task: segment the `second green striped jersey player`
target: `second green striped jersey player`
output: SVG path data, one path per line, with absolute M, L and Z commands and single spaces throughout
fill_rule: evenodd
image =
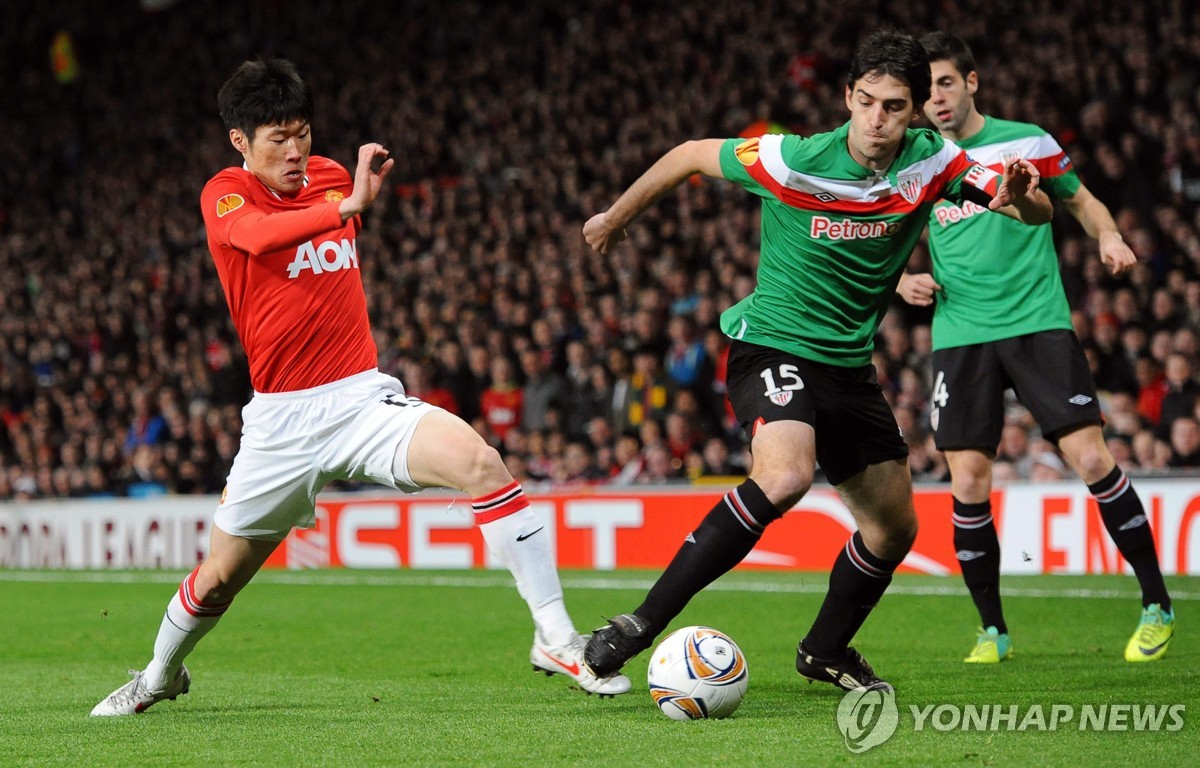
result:
M 935 204 L 928 221 L 933 274 L 904 275 L 897 290 L 910 303 L 926 305 L 936 301 L 933 324 L 933 374 L 930 419 L 937 446 L 945 452 L 951 475 L 955 548 L 964 578 L 981 616 L 982 628 L 967 663 L 996 663 L 1011 655 L 1012 644 L 1001 608 L 999 588 L 1000 544 L 990 505 L 993 460 L 1004 424 L 1004 390 L 1011 388 L 1094 494 L 1107 530 L 1139 578 L 1143 592 L 1142 621 L 1125 648 L 1127 661 L 1149 661 L 1163 656 L 1175 624 L 1143 506 L 1105 444 L 1097 394 L 1083 350 L 1072 329 L 1050 224 L 1029 228 L 987 213 L 976 204 L 948 199 Z M 997 170 L 1019 156 L 1039 168 L 1042 188 L 1063 205 L 1098 242 L 1100 260 L 1116 275 L 1132 266 L 1136 257 L 1124 243 L 1111 214 L 1082 184 L 1065 152 L 1051 136 L 1035 125 L 998 119 L 978 113 L 973 99 L 980 83 L 970 48 L 955 36 L 937 31 L 921 39 L 930 60 L 932 89 L 923 111 L 944 137 L 954 141 L 980 163 Z
M 934 315 L 933 344 L 940 349 L 1003 339 L 1040 331 L 1071 330 L 1070 311 L 1060 278 L 1051 225 L 1027 227 L 1006 218 L 980 214 L 985 210 L 973 202 L 958 203 L 945 198 L 936 204 L 929 219 L 931 256 L 942 288 Z M 1036 125 L 985 117 L 981 130 L 956 142 L 975 160 L 991 168 L 1001 168 L 1008 158 L 1022 157 L 1035 164 L 1041 175 L 1041 188 L 1055 200 L 1071 200 L 1082 187 L 1068 156 L 1053 138 Z M 1003 244 L 1004 258 L 980 258 L 980 244 Z
M 1051 219 L 1049 198 L 1036 189 L 1037 169 L 1018 158 L 997 172 L 972 161 L 960 148 L 931 131 L 911 127 L 929 93 L 929 66 L 923 50 L 914 37 L 882 30 L 858 46 L 843 92 L 850 121 L 836 130 L 808 137 L 767 135 L 757 138 L 685 142 L 662 157 L 605 212 L 592 217 L 584 226 L 585 240 L 602 253 L 624 238 L 626 226 L 643 210 L 694 173 L 731 180 L 762 199 L 761 248 L 755 292 L 723 313 L 721 327 L 732 339 L 728 363 L 728 393 L 736 415 L 750 436 L 753 463 L 749 479 L 722 497 L 684 543 L 641 606 L 594 631 L 584 658 L 594 672 L 614 671 L 653 641 L 697 591 L 741 561 L 754 547 L 765 527 L 793 506 L 810 489 L 817 464 L 839 491 L 858 527 L 834 562 L 829 591 L 814 623 L 797 647 L 796 666 L 800 675 L 844 688 L 890 688 L 849 644 L 912 546 L 916 525 L 906 447 L 870 362 L 873 339 L 901 272 L 934 204 L 941 198 L 978 204 L 1033 224 Z

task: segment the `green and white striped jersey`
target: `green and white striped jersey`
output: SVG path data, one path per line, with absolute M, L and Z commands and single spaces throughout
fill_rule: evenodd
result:
M 782 350 L 809 360 L 846 367 L 869 364 L 874 338 L 901 272 L 936 203 L 941 198 L 962 202 L 964 193 L 986 205 L 1002 180 L 999 174 L 971 160 L 963 150 L 929 129 L 908 129 L 896 158 L 886 171 L 876 172 L 859 165 L 848 152 L 848 123 L 834 131 L 806 137 L 791 135 L 766 135 L 759 138 L 726 140 L 719 153 L 723 175 L 762 198 L 761 247 L 756 291 L 721 315 L 722 330 L 732 338 Z
M 934 206 L 929 219 L 929 242 L 933 264 L 933 277 L 943 288 L 936 301 L 932 331 L 934 348 L 941 349 L 994 341 L 1046 330 L 1071 329 L 1069 309 L 1062 285 L 1050 224 L 1027 226 L 1003 216 L 991 215 L 982 207 L 970 202 L 959 205 L 943 199 Z M 1036 125 L 986 117 L 983 129 L 959 144 L 975 160 L 997 171 L 1014 156 L 1033 162 L 1041 176 L 1040 188 L 1053 198 L 1072 197 L 1082 185 L 1068 157 L 1054 139 Z

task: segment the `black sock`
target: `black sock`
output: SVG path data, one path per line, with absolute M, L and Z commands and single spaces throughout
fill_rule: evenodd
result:
M 866 548 L 860 533 L 856 531 L 839 554 L 830 573 L 829 589 L 815 621 L 802 643 L 809 653 L 820 659 L 841 659 L 845 654 L 849 643 L 885 591 L 900 560 L 888 561 L 875 556 Z
M 747 480 L 722 498 L 688 537 L 671 562 L 634 613 L 649 623 L 652 632 L 656 634 L 681 612 L 689 600 L 703 588 L 735 566 L 753 549 L 767 525 L 782 515 L 753 480 Z
M 1117 465 L 1104 479 L 1087 486 L 1098 502 L 1102 521 L 1121 554 L 1132 567 L 1139 582 L 1143 595 L 1143 608 L 1157 602 L 1164 611 L 1170 611 L 1171 603 L 1159 565 L 1154 539 L 1142 504 L 1125 473 Z
M 954 498 L 953 503 L 953 541 L 965 584 L 968 588 L 979 613 L 983 627 L 995 626 L 1000 634 L 1007 634 L 1007 626 L 1003 617 L 999 587 L 1000 575 L 1000 544 L 991 511 L 990 501 L 968 504 Z

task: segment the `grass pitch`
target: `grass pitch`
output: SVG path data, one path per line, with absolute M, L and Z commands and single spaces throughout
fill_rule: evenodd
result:
M 1181 627 L 1164 661 L 1131 665 L 1120 656 L 1140 610 L 1133 577 L 1006 577 L 1006 608 L 1015 643 L 1015 658 L 998 666 L 978 667 L 960 663 L 974 641 L 975 609 L 957 579 L 899 576 L 854 643 L 896 688 L 901 720 L 893 738 L 863 755 L 850 753 L 835 720 L 841 692 L 800 679 L 793 668 L 795 642 L 811 623 L 825 588 L 824 574 L 733 573 L 698 595 L 672 626 L 708 624 L 729 633 L 747 654 L 750 672 L 748 697 L 730 720 L 678 723 L 657 713 L 646 690 L 646 652 L 627 666 L 634 692 L 608 701 L 582 694 L 567 677 L 532 675 L 528 662 L 532 624 L 505 571 L 263 572 L 187 661 L 193 675 L 192 693 L 132 718 L 90 719 L 90 707 L 127 679 L 125 669 L 145 666 L 166 601 L 184 573 L 88 573 L 0 571 L 0 692 L 0 766 L 517 766 L 722 765 L 1019 766 L 1189 765 L 1200 743 L 1200 578 L 1169 578 Z M 1030 706 L 1128 704 L 1185 705 L 1183 728 L 1173 731 L 1080 731 L 1077 719 L 1054 730 L 948 731 L 916 727 L 909 706 L 948 705 Z M 637 605 L 657 573 L 563 574 L 568 605 L 581 630 Z

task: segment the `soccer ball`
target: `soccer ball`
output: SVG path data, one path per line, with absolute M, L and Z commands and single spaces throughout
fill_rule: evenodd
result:
M 728 717 L 737 709 L 745 695 L 748 682 L 748 667 L 744 655 L 731 638 L 716 629 L 700 626 L 691 626 L 673 632 L 656 647 L 650 659 L 647 676 L 651 696 L 658 707 L 669 719 L 680 720 Z

